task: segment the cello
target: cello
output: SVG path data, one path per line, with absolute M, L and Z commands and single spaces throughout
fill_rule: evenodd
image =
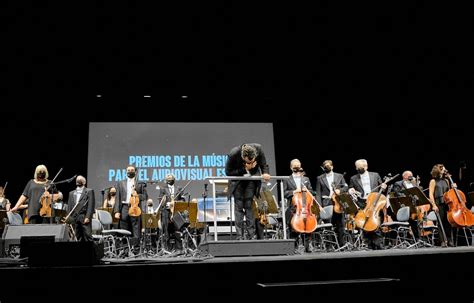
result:
M 457 187 L 453 186 L 453 181 L 450 174 L 449 174 L 446 169 L 445 174 L 450 182 L 451 189 L 445 193 L 444 193 L 443 197 L 444 203 L 448 204 L 449 208 L 447 216 L 449 223 L 454 227 L 461 228 L 470 226 L 474 226 L 474 216 L 471 212 L 466 206 L 466 199 L 465 195 L 462 191 L 457 189 Z
M 387 199 L 385 195 L 382 194 L 383 188 L 381 187 L 378 192 L 371 192 L 368 196 L 366 202 L 366 206 L 363 210 L 359 210 L 355 217 L 355 223 L 358 228 L 362 229 L 367 232 L 372 232 L 376 230 L 380 226 L 381 222 L 379 215 L 379 212 L 384 209 L 387 203 Z M 390 178 L 386 178 L 382 184 L 385 184 L 392 180 L 396 178 L 400 174 L 398 174 Z
M 300 191 L 295 193 L 292 198 L 292 203 L 296 209 L 295 213 L 291 219 L 290 223 L 293 229 L 294 230 L 299 233 L 312 233 L 316 229 L 317 225 L 317 220 L 316 216 L 312 213 L 311 208 L 313 201 L 313 199 L 317 202 L 309 191 L 303 191 L 303 175 L 302 173 L 300 184 Z

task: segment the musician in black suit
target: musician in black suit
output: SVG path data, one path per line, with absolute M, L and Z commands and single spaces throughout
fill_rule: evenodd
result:
M 141 228 L 140 224 L 141 220 L 141 216 L 134 217 L 129 215 L 130 201 L 131 196 L 137 194 L 139 198 L 139 207 L 143 209 L 142 205 L 144 204 L 148 197 L 146 189 L 146 183 L 138 182 L 136 175 L 136 166 L 130 165 L 126 167 L 127 177 L 125 180 L 119 182 L 114 186 L 117 192 L 116 199 L 113 210 L 114 215 L 116 219 L 119 219 L 119 228 L 130 231 L 132 235 L 130 243 L 136 251 L 138 249 L 139 241 L 141 234 Z
M 266 161 L 265 155 L 261 145 L 256 143 L 248 143 L 232 148 L 229 154 L 226 162 L 225 171 L 227 176 L 262 176 L 265 182 L 270 181 L 269 167 Z M 244 215 L 246 219 L 248 235 L 250 239 L 256 239 L 255 230 L 255 219 L 252 210 L 253 196 L 259 196 L 261 184 L 262 181 L 246 180 L 229 181 L 228 194 L 228 198 L 234 197 L 234 209 L 237 239 L 245 239 L 243 225 Z
M 161 219 L 162 232 L 164 238 L 162 243 L 165 245 L 164 249 L 170 250 L 174 250 L 181 251 L 183 247 L 182 246 L 182 236 L 180 231 L 176 229 L 174 224 L 171 219 L 171 201 L 177 201 L 184 200 L 181 189 L 176 185 L 175 181 L 175 177 L 173 174 L 169 174 L 165 177 L 166 185 L 161 187 L 159 192 L 158 203 L 163 203 L 160 207 L 161 213 L 160 217 Z M 171 239 L 174 239 L 174 247 L 171 243 Z
M 404 191 L 406 189 L 414 187 L 419 187 L 419 184 L 417 184 L 417 179 L 414 178 L 412 172 L 407 170 L 408 171 L 403 172 L 402 176 L 402 180 L 395 182 L 392 187 L 390 196 L 396 198 L 401 197 L 405 197 L 406 195 Z M 412 230 L 414 236 L 417 240 L 419 235 L 418 231 L 417 220 L 416 216 L 410 216 L 408 222 Z M 391 206 L 388 210 L 388 214 L 392 217 L 393 220 L 396 220 L 396 215 L 393 211 Z M 414 203 L 413 205 L 415 208 L 416 206 Z M 409 204 L 404 206 L 410 206 Z
M 348 187 L 343 175 L 338 173 L 333 172 L 333 162 L 330 160 L 326 160 L 321 164 L 325 174 L 318 176 L 316 184 L 316 200 L 320 202 L 323 207 L 325 207 L 329 205 L 333 205 L 332 197 L 335 192 L 337 196 L 343 192 L 347 191 Z M 344 213 L 339 213 L 333 212 L 331 222 L 335 228 L 335 230 L 338 236 L 338 240 L 341 245 L 344 241 L 345 224 L 344 223 Z
M 290 168 L 293 174 L 289 176 L 289 179 L 284 179 L 283 184 L 284 196 L 288 202 L 288 206 L 285 212 L 285 217 L 287 224 L 289 228 L 289 235 L 291 239 L 297 239 L 299 234 L 291 228 L 291 219 L 296 210 L 294 205 L 292 203 L 293 196 L 297 193 L 303 191 L 310 191 L 313 195 L 313 190 L 309 178 L 303 175 L 303 170 L 301 166 L 301 162 L 297 159 L 293 159 L 290 163 Z M 309 238 L 304 237 L 303 242 L 306 252 L 310 252 L 309 245 Z M 296 247 L 298 244 L 296 241 L 295 243 Z
M 69 193 L 68 201 L 67 203 L 69 212 L 74 219 L 73 224 L 75 229 L 75 233 L 77 241 L 92 241 L 92 217 L 95 207 L 95 195 L 93 189 L 85 187 L 86 183 L 86 178 L 80 175 L 76 179 L 77 188 Z
M 358 173 L 351 177 L 349 185 L 349 193 L 353 195 L 356 194 L 359 196 L 357 202 L 356 202 L 360 209 L 364 209 L 366 205 L 366 201 L 368 196 L 372 191 L 376 192 L 379 190 L 378 186 L 382 187 L 382 189 L 386 189 L 387 185 L 383 183 L 381 178 L 379 174 L 375 172 L 368 172 L 368 162 L 364 159 L 360 159 L 355 162 L 355 166 Z M 380 232 L 378 228 L 376 232 L 364 232 L 368 240 L 369 248 L 376 249 L 382 249 L 382 243 Z M 383 222 L 384 215 L 381 211 L 379 215 L 381 218 L 381 222 Z

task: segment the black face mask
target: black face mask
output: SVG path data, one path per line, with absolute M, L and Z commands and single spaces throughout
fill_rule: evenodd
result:
M 110 196 L 115 196 L 116 194 L 116 192 L 112 192 L 111 191 Z
M 135 172 L 127 172 L 127 176 L 130 178 L 134 178 L 135 176 Z
M 84 184 L 81 182 L 76 182 L 76 184 L 78 187 L 82 187 Z
M 44 172 L 40 172 L 37 174 L 37 178 L 40 179 L 44 179 L 46 175 L 46 173 Z
M 329 173 L 333 170 L 330 168 L 329 168 L 325 167 L 324 170 L 325 173 Z
M 365 168 L 360 168 L 356 169 L 359 174 L 361 174 L 365 173 L 366 169 L 365 171 Z
M 175 180 L 168 180 L 165 182 L 169 185 L 173 185 L 175 182 Z
M 300 172 L 301 168 L 297 167 L 293 168 L 292 171 L 296 173 Z

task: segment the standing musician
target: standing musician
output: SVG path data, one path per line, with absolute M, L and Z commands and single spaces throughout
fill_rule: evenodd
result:
M 4 191 L 4 187 L 2 186 L 0 186 L 0 210 L 4 210 L 9 211 L 11 206 L 11 205 L 10 201 L 6 198 L 5 199 Z
M 393 184 L 392 191 L 394 197 L 404 197 L 405 195 L 404 190 L 410 188 L 415 187 L 419 187 L 419 184 L 417 183 L 417 179 L 413 177 L 413 173 L 408 170 L 402 173 L 402 180 L 398 181 Z M 408 221 L 414 236 L 417 240 L 419 237 L 417 222 L 417 218 L 410 217 Z M 395 220 L 396 216 L 391 207 L 387 211 L 390 216 Z
M 129 211 L 133 205 L 131 205 L 131 199 L 136 197 L 138 194 L 139 202 L 138 208 L 148 197 L 146 189 L 146 184 L 138 182 L 136 175 L 136 167 L 132 165 L 128 165 L 126 169 L 127 177 L 125 180 L 119 182 L 114 186 L 117 192 L 116 198 L 113 211 L 115 219 L 119 219 L 119 228 L 128 230 L 132 233 L 131 244 L 135 250 L 139 250 L 139 242 L 141 234 L 141 228 L 140 226 L 141 216 L 130 216 Z
M 69 193 L 68 202 L 68 209 L 70 213 L 76 205 L 76 208 L 72 214 L 77 214 L 73 223 L 75 229 L 75 233 L 77 241 L 92 241 L 92 216 L 94 212 L 95 206 L 95 197 L 94 190 L 90 188 L 85 187 L 86 183 L 86 178 L 80 175 L 76 178 L 77 188 Z
M 334 194 L 339 195 L 341 194 L 341 192 L 347 191 L 348 187 L 343 175 L 338 173 L 333 172 L 333 162 L 330 160 L 326 160 L 321 164 L 325 174 L 318 176 L 316 184 L 316 200 L 321 202 L 323 207 L 334 204 L 332 200 Z M 345 228 L 344 217 L 344 213 L 338 213 L 334 211 L 331 219 L 331 223 L 335 226 L 335 230 L 337 234 L 339 243 L 344 245 L 344 236 Z
M 60 197 L 59 193 L 54 186 L 49 186 L 51 181 L 47 179 L 49 175 L 47 169 L 45 165 L 38 165 L 35 170 L 34 174 L 34 178 L 28 182 L 24 189 L 22 194 L 18 200 L 16 204 L 10 211 L 15 212 L 19 209 L 23 209 L 22 205 L 28 200 L 28 224 L 40 224 L 44 222 L 43 218 L 40 214 L 41 204 L 41 198 L 43 197 L 48 198 L 52 197 L 53 201 L 57 201 Z
M 176 229 L 172 220 L 172 210 L 174 206 L 173 204 L 175 200 L 176 201 L 183 200 L 182 193 L 180 189 L 175 183 L 176 180 L 174 174 L 169 174 L 165 177 L 166 185 L 160 188 L 158 200 L 160 203 L 164 197 L 164 201 L 165 205 L 161 207 L 161 223 L 164 240 L 163 238 L 163 242 L 166 250 L 173 250 L 181 251 L 183 248 L 182 244 L 182 240 L 180 231 Z M 171 239 L 174 239 L 175 244 L 173 248 L 171 243 Z
M 348 192 L 352 195 L 358 195 L 357 203 L 360 209 L 364 209 L 366 206 L 366 202 L 368 195 L 372 192 L 377 192 L 379 186 L 383 189 L 387 188 L 386 184 L 382 182 L 380 175 L 376 172 L 368 172 L 368 162 L 364 159 L 360 159 L 355 162 L 355 167 L 358 174 L 354 175 L 350 178 L 349 188 Z M 378 228 L 375 232 L 364 232 L 367 238 L 369 248 L 374 249 L 383 249 L 381 234 Z M 381 222 L 383 222 L 384 213 L 378 213 L 381 218 Z
M 301 163 L 298 159 L 293 159 L 290 163 L 290 168 L 292 172 L 288 179 L 283 180 L 284 196 L 288 202 L 288 206 L 285 212 L 285 218 L 290 230 L 289 234 L 291 239 L 297 239 L 299 234 L 292 229 L 290 223 L 292 217 L 296 210 L 296 207 L 291 203 L 294 195 L 300 192 L 310 191 L 312 194 L 312 187 L 309 178 L 303 175 L 303 171 Z M 303 242 L 306 253 L 311 251 L 309 246 L 310 238 L 303 235 Z M 295 242 L 296 248 L 298 245 L 297 240 Z
M 248 143 L 232 148 L 229 152 L 225 167 L 226 176 L 243 176 L 247 177 L 254 176 L 262 176 L 264 181 L 268 182 L 270 179 L 269 169 L 264 152 L 261 145 L 257 143 Z M 234 180 L 229 182 L 228 198 L 234 197 L 234 211 L 237 239 L 240 240 L 245 238 L 243 224 L 245 215 L 248 235 L 250 239 L 256 239 L 255 228 L 254 224 L 255 220 L 252 209 L 253 197 L 255 196 L 259 197 L 260 193 L 261 181 L 247 180 Z
M 437 164 L 432 167 L 431 174 L 432 178 L 429 184 L 429 199 L 432 205 L 432 210 L 438 213 L 441 220 L 442 227 L 443 227 L 446 235 L 447 245 L 450 246 L 454 246 L 452 235 L 452 228 L 447 216 L 449 210 L 449 206 L 444 202 L 443 198 L 444 194 L 450 190 L 449 180 L 446 177 L 447 170 L 443 164 Z M 451 186 L 456 187 L 455 183 Z

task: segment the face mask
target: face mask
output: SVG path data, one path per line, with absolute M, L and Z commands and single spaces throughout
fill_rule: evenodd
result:
M 110 194 L 111 196 L 115 196 L 116 194 L 116 192 L 111 192 Z
M 331 168 L 329 168 L 325 167 L 324 170 L 325 173 L 328 173 L 332 171 Z
M 135 176 L 135 172 L 127 172 L 127 176 L 130 178 L 134 178 Z
M 170 185 L 172 185 L 176 182 L 173 180 L 167 180 L 166 183 Z
M 296 167 L 291 170 L 296 173 L 300 172 L 300 169 L 302 168 Z
M 81 182 L 76 182 L 76 184 L 78 187 L 82 187 L 83 185 L 83 183 Z
M 44 179 L 46 175 L 46 173 L 44 172 L 40 172 L 37 174 L 37 178 L 40 179 Z
M 361 174 L 365 173 L 366 169 L 365 171 L 365 168 L 358 168 L 356 169 L 359 174 Z

